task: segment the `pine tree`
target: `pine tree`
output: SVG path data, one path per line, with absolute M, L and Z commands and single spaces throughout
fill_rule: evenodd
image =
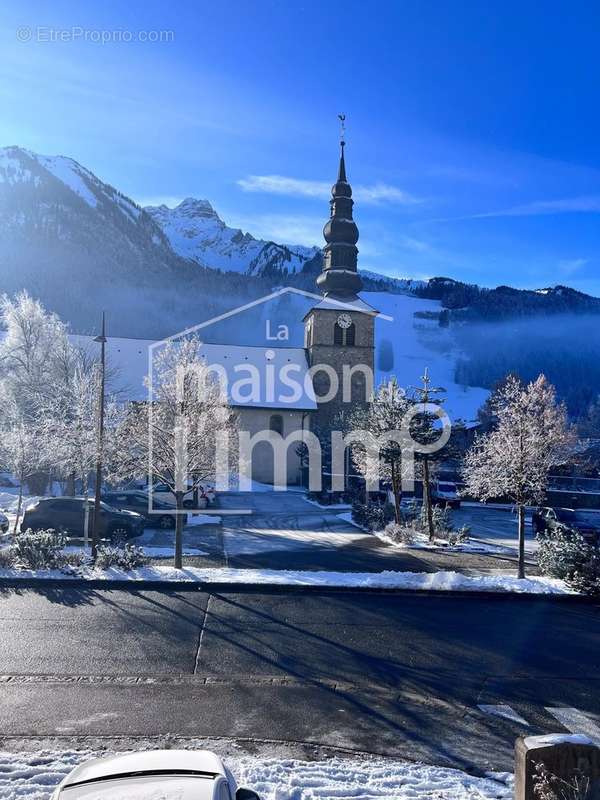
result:
M 419 408 L 419 413 L 415 415 L 411 427 L 411 434 L 414 440 L 424 445 L 432 445 L 442 436 L 439 424 L 440 420 L 437 410 L 441 407 L 445 399 L 440 396 L 446 392 L 442 387 L 432 387 L 428 369 L 426 368 L 422 378 L 423 386 L 413 388 L 413 401 Z M 429 539 L 432 543 L 435 539 L 435 529 L 432 498 L 431 493 L 432 465 L 447 456 L 447 452 L 442 448 L 432 453 L 415 451 L 415 459 L 420 469 L 423 488 L 423 509 Z

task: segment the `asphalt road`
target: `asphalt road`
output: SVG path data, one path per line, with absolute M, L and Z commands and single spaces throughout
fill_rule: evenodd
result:
M 306 501 L 301 493 L 256 492 L 251 494 L 231 492 L 220 496 L 220 510 L 224 510 L 222 539 L 225 561 L 230 567 L 251 568 L 352 571 L 382 571 L 387 570 L 432 572 L 439 570 L 486 569 L 514 569 L 517 531 L 515 517 L 509 511 L 480 506 L 466 506 L 452 514 L 456 526 L 467 524 L 471 527 L 473 540 L 496 548 L 496 552 L 481 554 L 467 554 L 399 548 L 386 544 L 375 536 L 365 533 L 339 516 L 349 512 L 333 508 L 321 508 Z M 241 509 L 251 510 L 249 514 L 236 514 Z M 200 528 L 198 534 L 201 540 L 203 534 Z M 533 543 L 531 535 L 528 550 Z
M 265 592 L 121 591 L 54 587 L 49 589 L 4 589 L 0 595 L 0 687 L 3 737 L 152 737 L 166 734 L 307 742 L 477 769 L 509 769 L 516 735 L 556 732 L 583 725 L 600 736 L 599 649 L 599 604 L 539 598 L 324 592 L 312 595 L 286 590 Z M 477 705 L 509 706 L 523 720 L 517 723 L 480 710 Z M 570 709 L 565 726 L 547 708 Z

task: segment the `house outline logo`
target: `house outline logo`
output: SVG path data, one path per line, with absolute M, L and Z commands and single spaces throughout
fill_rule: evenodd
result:
M 395 319 L 390 316 L 374 310 L 359 308 L 351 302 L 345 302 L 332 297 L 328 297 L 294 287 L 282 287 L 269 294 L 257 299 L 203 322 L 185 329 L 155 342 L 149 345 L 149 366 L 151 366 L 151 354 L 155 348 L 162 346 L 181 337 L 188 336 L 219 322 L 233 317 L 239 314 L 289 293 L 308 298 L 320 302 L 326 302 L 341 311 L 346 310 L 356 311 L 391 322 Z
M 307 298 L 318 303 L 325 303 L 334 309 L 358 312 L 390 322 L 395 318 L 367 307 L 359 307 L 354 303 L 293 287 L 280 288 L 270 293 L 196 325 L 191 326 L 153 343 L 148 346 L 148 402 L 153 403 L 153 357 L 155 350 L 181 338 L 194 335 L 199 331 L 261 305 L 289 294 Z M 207 508 L 202 510 L 203 514 L 218 516 L 237 515 L 250 515 L 255 512 L 251 509 L 219 509 L 211 510 Z M 152 505 L 152 499 L 154 492 L 150 490 L 150 505 Z M 151 513 L 157 513 L 151 509 Z

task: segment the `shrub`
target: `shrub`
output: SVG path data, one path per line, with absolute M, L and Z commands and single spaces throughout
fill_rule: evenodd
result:
M 447 507 L 434 506 L 432 509 L 433 527 L 436 535 L 446 538 L 453 530 L 451 516 L 451 510 Z M 419 522 L 419 530 L 424 533 L 428 533 L 428 526 L 426 506 L 422 504 Z
M 567 579 L 576 572 L 581 570 L 590 557 L 590 547 L 580 535 L 566 529 L 559 528 L 550 536 L 537 536 L 540 545 L 537 557 L 541 572 L 546 575 L 562 579 Z
M 385 528 L 384 531 L 385 535 L 391 539 L 394 543 L 408 545 L 413 544 L 416 536 L 416 532 L 414 528 L 409 525 L 400 525 L 394 522 L 390 522 Z
M 594 595 L 600 595 L 600 553 L 597 548 L 587 543 L 578 533 L 565 529 L 559 529 L 550 536 L 537 537 L 540 545 L 537 557 L 539 566 L 542 573 L 549 576 L 562 579 L 572 588 L 585 594 Z
M 89 560 L 88 555 L 82 551 L 74 551 L 70 552 L 62 553 L 61 566 L 77 568 L 81 567 L 87 564 Z
M 63 534 L 52 529 L 36 531 L 29 529 L 15 533 L 13 548 L 16 564 L 22 568 L 31 569 L 51 569 L 61 567 L 64 561 L 62 549 L 65 545 L 65 538 Z
M 453 530 L 448 533 L 448 543 L 452 546 L 468 543 L 470 536 L 470 527 L 464 524 L 460 529 Z
M 362 527 L 370 531 L 382 530 L 385 526 L 394 516 L 393 507 L 388 504 L 384 505 L 377 503 L 370 503 L 366 504 L 359 502 L 354 502 L 352 509 L 352 517 L 355 522 Z
M 0 549 L 0 568 L 5 569 L 9 569 L 15 566 L 16 559 L 13 547 L 9 547 Z
M 123 546 L 113 545 L 103 545 L 98 548 L 95 565 L 101 569 L 106 569 L 112 567 L 116 567 L 125 570 L 132 570 L 138 568 L 147 564 L 149 560 L 140 547 L 126 542 Z

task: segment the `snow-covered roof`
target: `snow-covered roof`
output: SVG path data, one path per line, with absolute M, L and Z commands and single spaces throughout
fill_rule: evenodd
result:
M 359 297 L 349 298 L 329 296 L 324 298 L 314 306 L 306 314 L 315 309 L 327 309 L 334 310 L 339 312 L 344 311 L 359 311 L 374 316 L 378 316 L 379 312 Z
M 201 347 L 207 366 L 222 367 L 226 376 L 231 403 L 238 407 L 276 408 L 284 410 L 314 410 L 317 406 L 305 350 L 298 347 L 289 348 L 210 344 L 204 343 Z M 107 369 L 114 373 L 112 389 L 121 391 L 128 400 L 144 400 L 147 396 L 144 380 L 149 371 L 150 346 L 158 344 L 151 340 L 109 337 L 106 346 Z M 98 347 L 90 336 L 72 335 L 73 342 L 93 353 Z

